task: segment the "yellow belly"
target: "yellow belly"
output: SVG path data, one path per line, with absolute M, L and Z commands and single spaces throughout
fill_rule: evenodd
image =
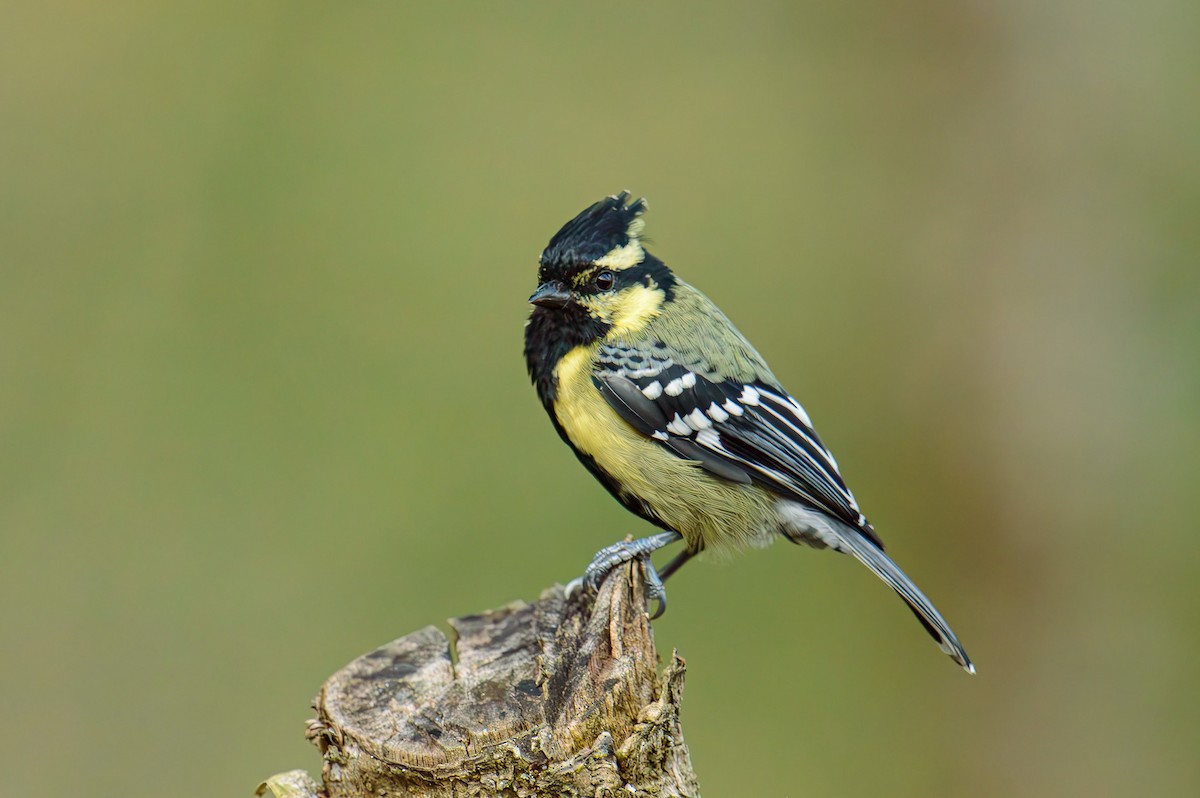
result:
M 652 508 L 670 528 L 682 534 L 690 545 L 712 549 L 737 548 L 769 542 L 777 526 L 773 497 L 761 488 L 724 481 L 692 461 L 684 460 L 627 424 L 607 403 L 592 382 L 590 364 L 597 345 L 579 347 L 567 354 L 556 368 L 558 394 L 555 415 L 574 446 L 594 459 L 597 465 L 616 480 L 624 494 L 636 496 Z

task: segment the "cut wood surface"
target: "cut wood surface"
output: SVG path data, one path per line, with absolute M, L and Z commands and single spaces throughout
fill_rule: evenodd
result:
M 511 798 L 530 796 L 699 796 L 679 718 L 685 663 L 674 654 L 661 676 L 644 602 L 640 566 L 632 564 L 617 569 L 595 594 L 578 590 L 568 599 L 560 585 L 549 588 L 534 603 L 516 602 L 502 608 L 449 621 L 456 637 L 453 646 L 440 629 L 431 626 L 394 641 L 356 659 L 329 678 L 318 695 L 308 734 L 324 755 L 321 792 L 332 798 L 348 796 L 503 796 Z M 260 787 L 275 791 L 286 773 Z

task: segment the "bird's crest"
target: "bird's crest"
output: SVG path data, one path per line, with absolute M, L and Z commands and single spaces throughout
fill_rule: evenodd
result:
M 630 194 L 624 191 L 617 195 L 608 197 L 592 205 L 566 224 L 554 235 L 541 255 L 540 261 L 543 271 L 565 271 L 584 264 L 597 264 L 616 270 L 628 268 L 641 262 L 645 255 L 640 242 L 640 234 L 645 222 L 640 218 L 647 208 L 644 198 L 627 204 Z

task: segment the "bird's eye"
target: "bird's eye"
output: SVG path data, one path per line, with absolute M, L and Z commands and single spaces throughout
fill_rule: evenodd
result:
M 605 270 L 596 274 L 593 281 L 596 288 L 602 291 L 606 291 L 612 288 L 615 284 L 615 277 L 612 271 Z

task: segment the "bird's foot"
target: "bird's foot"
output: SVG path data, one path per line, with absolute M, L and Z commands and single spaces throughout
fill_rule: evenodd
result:
M 623 541 L 613 544 L 597 552 L 581 579 L 567 585 L 568 595 L 580 586 L 594 591 L 612 570 L 622 564 L 635 559 L 640 561 L 643 567 L 645 596 L 648 603 L 653 602 L 658 606 L 651 616 L 652 620 L 661 616 L 667 607 L 665 587 L 651 560 L 651 553 L 682 538 L 677 532 L 668 531 L 640 539 Z
M 657 603 L 657 607 L 651 619 L 657 619 L 665 612 L 666 604 L 665 584 L 651 561 L 648 555 L 644 555 L 641 561 L 645 577 L 644 586 L 644 591 L 647 602 L 653 601 Z M 569 581 L 564 588 L 565 596 L 569 598 L 589 583 L 586 576 L 579 576 Z M 602 582 L 604 576 L 600 576 L 597 581 Z

